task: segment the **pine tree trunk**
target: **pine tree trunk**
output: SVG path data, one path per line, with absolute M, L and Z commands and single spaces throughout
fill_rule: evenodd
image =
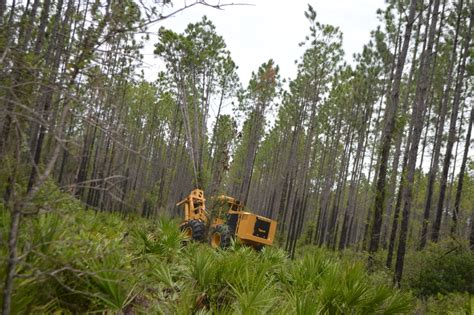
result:
M 467 58 L 469 54 L 469 46 L 472 34 L 472 26 L 474 18 L 474 8 L 471 8 L 470 15 L 470 21 L 466 36 L 464 40 L 462 60 L 459 67 L 454 94 L 453 104 L 450 121 L 450 125 L 446 150 L 440 184 L 440 192 L 436 212 L 436 216 L 432 231 L 431 237 L 432 241 L 437 242 L 439 239 L 439 235 L 444 204 L 445 194 L 446 196 L 447 179 L 453 146 L 455 141 L 456 124 L 458 113 L 459 105 L 461 101 L 461 93 Z
M 463 158 L 459 175 L 458 183 L 457 187 L 456 196 L 453 214 L 453 221 L 451 229 L 451 233 L 454 237 L 457 232 L 458 219 L 461 200 L 462 191 L 463 185 L 464 175 L 466 167 L 467 158 L 470 146 L 471 134 L 474 116 L 474 107 L 471 107 L 470 118 L 468 125 L 468 130 L 466 136 L 464 151 Z M 471 224 L 474 224 L 472 221 Z
M 445 119 L 447 111 L 454 66 L 456 58 L 457 43 L 462 11 L 463 0 L 460 0 L 459 4 L 454 41 L 447 76 L 446 85 L 441 102 L 439 117 L 437 128 L 435 135 L 435 139 L 433 151 L 433 157 L 428 177 L 428 183 L 426 193 L 426 200 L 424 210 L 420 243 L 419 249 L 423 249 L 426 245 L 428 232 L 428 228 L 431 212 L 432 200 L 434 189 L 434 184 L 437 174 L 439 166 L 439 161 L 442 143 L 443 139 Z
M 400 127 L 396 136 L 397 141 L 396 144 L 396 151 L 393 159 L 391 180 L 390 181 L 390 192 L 387 204 L 387 219 L 384 225 L 384 229 L 382 235 L 383 242 L 385 242 L 385 237 L 388 233 L 389 218 L 391 218 L 392 210 L 396 197 L 396 188 L 397 178 L 401 154 L 403 135 L 405 124 L 401 127 Z M 407 83 L 407 87 L 411 87 L 414 76 L 416 67 L 416 60 L 419 43 L 419 36 L 422 24 L 422 22 L 418 23 L 416 32 L 414 36 L 415 40 L 408 79 Z M 405 115 L 408 109 L 410 91 L 408 88 L 404 96 L 401 111 L 401 115 Z M 393 244 L 394 238 L 391 231 L 390 242 L 389 246 L 392 245 L 392 252 L 393 250 Z M 393 231 L 393 225 L 397 226 L 398 222 L 392 221 L 392 231 L 396 232 L 396 227 Z M 390 267 L 391 263 L 386 265 Z M 399 215 L 397 214 L 397 220 Z M 421 14 L 419 18 L 421 19 Z
M 413 130 L 412 136 L 409 140 L 410 148 L 407 167 L 406 178 L 403 194 L 403 207 L 401 227 L 396 260 L 394 281 L 399 285 L 402 277 L 409 223 L 410 212 L 412 204 L 413 192 L 413 187 L 418 148 L 423 127 L 423 112 L 426 106 L 426 101 L 428 90 L 431 84 L 430 73 L 433 55 L 432 52 L 439 12 L 440 0 L 435 0 L 433 6 L 432 17 L 428 35 L 428 40 L 426 50 L 422 53 L 420 67 L 420 76 L 418 80 L 417 91 L 415 97 L 415 102 L 412 114 L 411 123 Z
M 341 231 L 341 235 L 338 248 L 341 250 L 345 248 L 347 240 L 349 233 L 348 229 L 349 229 L 350 220 L 352 217 L 355 206 L 356 188 L 358 185 L 357 179 L 359 170 L 361 166 L 361 158 L 365 140 L 364 134 L 365 134 L 367 127 L 367 121 L 369 118 L 369 110 L 366 110 L 362 117 L 362 125 L 358 132 L 358 142 L 353 165 L 352 166 L 350 183 L 345 212 L 343 218 L 342 226 Z
M 473 251 L 474 251 L 474 206 L 472 206 L 472 210 L 471 221 L 470 225 L 471 225 L 470 237 L 469 238 L 470 249 Z
M 449 217 L 452 212 L 451 209 L 452 209 L 451 205 L 452 199 L 455 180 L 455 174 L 457 166 L 458 156 L 459 150 L 458 150 L 460 142 L 458 137 L 455 145 L 454 154 L 452 166 L 450 166 L 451 173 L 448 181 L 449 191 L 445 200 L 446 204 L 445 219 L 443 223 L 444 231 L 448 233 L 450 221 L 449 223 Z M 463 130 L 464 116 L 464 107 L 465 103 L 463 101 L 460 106 L 461 106 L 460 111 L 461 115 L 459 121 L 459 126 L 456 132 L 459 138 Z
M 385 126 L 383 132 L 377 182 L 375 196 L 375 202 L 373 222 L 369 250 L 371 254 L 375 253 L 378 249 L 382 224 L 382 220 L 383 208 L 385 204 L 386 178 L 389 154 L 394 130 L 399 99 L 401 79 L 405 63 L 409 45 L 413 24 L 415 20 L 415 16 L 417 0 L 412 0 L 410 4 L 408 18 L 404 34 L 402 48 L 398 57 L 394 80 L 390 96 L 390 101 L 385 114 Z M 369 262 L 372 261 L 372 255 L 370 255 Z

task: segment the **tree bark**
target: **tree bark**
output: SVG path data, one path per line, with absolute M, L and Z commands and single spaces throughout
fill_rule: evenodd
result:
M 399 100 L 400 88 L 401 79 L 407 55 L 412 29 L 414 23 L 417 4 L 418 0 L 412 0 L 410 4 L 408 18 L 404 32 L 402 48 L 398 57 L 392 89 L 390 95 L 390 101 L 387 107 L 385 115 L 385 126 L 383 132 L 381 147 L 380 160 L 378 168 L 378 177 L 376 186 L 374 212 L 372 229 L 369 250 L 369 268 L 373 261 L 373 254 L 378 250 L 382 223 L 383 208 L 385 204 L 386 179 L 388 159 L 394 130 Z
M 428 226 L 430 218 L 432 202 L 432 198 L 434 190 L 434 184 L 437 174 L 439 166 L 439 160 L 443 138 L 445 119 L 447 111 L 454 66 L 457 54 L 456 52 L 457 48 L 458 36 L 462 12 L 463 0 L 460 0 L 458 10 L 458 16 L 457 18 L 455 35 L 448 70 L 446 85 L 441 102 L 438 125 L 437 126 L 433 151 L 433 158 L 428 177 L 428 183 L 426 193 L 426 200 L 424 210 L 420 243 L 419 249 L 422 249 L 426 246 L 428 230 Z
M 455 141 L 456 124 L 458 113 L 459 105 L 461 101 L 461 93 L 467 58 L 469 54 L 469 46 L 472 34 L 472 26 L 474 18 L 474 8 L 471 7 L 470 12 L 470 21 L 466 36 L 464 40 L 463 50 L 463 54 L 457 77 L 454 95 L 453 104 L 450 120 L 450 125 L 446 150 L 440 184 L 440 192 L 436 212 L 436 216 L 432 231 L 431 237 L 432 241 L 437 242 L 439 239 L 439 235 L 444 204 L 445 194 L 446 196 L 447 179 L 452 153 L 453 146 Z
M 459 175 L 458 183 L 454 208 L 453 215 L 453 220 L 451 229 L 451 233 L 454 237 L 457 232 L 458 219 L 460 207 L 462 191 L 463 185 L 464 175 L 466 167 L 467 158 L 470 146 L 471 134 L 474 116 L 474 106 L 471 107 L 470 118 L 468 125 L 468 129 L 466 137 L 464 151 L 463 158 Z M 471 224 L 474 224 L 472 221 Z
M 412 136 L 409 142 L 411 143 L 407 167 L 407 176 L 404 187 L 403 195 L 403 207 L 401 227 L 397 252 L 394 281 L 399 285 L 402 278 L 409 222 L 410 211 L 412 206 L 413 186 L 415 171 L 418 149 L 419 144 L 423 127 L 422 115 L 426 105 L 427 92 L 431 84 L 430 74 L 432 59 L 432 52 L 439 12 L 440 0 L 435 0 L 433 6 L 431 23 L 428 34 L 428 41 L 426 49 L 422 54 L 420 66 L 420 75 L 417 87 L 417 91 L 415 97 L 415 102 L 412 114 L 411 123 L 413 130 Z

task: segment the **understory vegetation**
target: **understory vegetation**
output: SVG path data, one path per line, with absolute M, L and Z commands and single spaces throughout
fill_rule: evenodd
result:
M 453 245 L 444 242 L 428 247 L 419 255 L 408 257 L 406 286 L 399 290 L 389 285 L 391 278 L 385 267 L 378 267 L 369 275 L 366 270 L 367 255 L 349 250 L 338 252 L 312 246 L 300 246 L 293 261 L 279 246 L 265 248 L 260 252 L 236 243 L 226 250 L 215 250 L 206 244 L 190 243 L 178 229 L 179 221 L 166 217 L 150 220 L 131 215 L 125 217 L 117 213 L 99 212 L 83 209 L 79 201 L 61 192 L 52 184 L 48 184 L 37 198 L 45 206 L 38 215 L 25 217 L 20 234 L 18 248 L 20 257 L 12 302 L 12 313 L 77 313 L 92 312 L 176 314 L 386 314 L 412 313 L 419 311 L 434 313 L 468 314 L 474 304 L 468 292 L 474 293 L 474 256 L 464 244 Z M 6 240 L 10 218 L 6 211 L 0 211 L 0 240 Z M 0 250 L 0 273 L 5 272 L 6 248 L 3 241 Z M 375 265 L 384 266 L 382 261 Z

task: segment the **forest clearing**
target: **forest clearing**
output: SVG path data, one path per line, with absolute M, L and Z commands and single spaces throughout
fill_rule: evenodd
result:
M 262 22 L 279 24 L 270 8 L 280 6 L 280 2 L 233 3 L 217 1 L 115 0 L 0 0 L 0 303 L 3 314 L 84 313 L 127 314 L 474 314 L 474 156 L 472 147 L 474 59 L 473 39 L 474 3 L 470 0 L 380 0 L 375 28 L 366 29 L 367 41 L 358 43 L 358 50 L 352 57 L 346 54 L 347 40 L 339 26 L 321 22 L 333 17 L 319 15 L 319 3 L 310 3 L 295 17 L 288 17 L 288 30 L 304 18 L 305 32 L 290 35 L 299 39 L 300 55 L 290 56 L 289 43 L 281 42 L 284 60 L 276 50 L 247 74 L 241 71 L 255 60 L 245 60 L 225 42 L 233 40 L 220 34 L 227 26 L 204 15 L 213 12 L 242 21 L 240 32 L 256 32 Z M 167 27 L 165 22 L 199 8 L 205 13 L 196 20 L 187 20 L 183 29 Z M 272 40 L 275 32 L 268 28 L 266 40 L 246 35 L 256 53 Z M 159 62 L 149 77 L 149 54 Z M 270 10 L 260 17 L 258 6 Z M 291 66 L 295 75 L 283 77 Z M 358 5 L 343 3 L 351 11 Z

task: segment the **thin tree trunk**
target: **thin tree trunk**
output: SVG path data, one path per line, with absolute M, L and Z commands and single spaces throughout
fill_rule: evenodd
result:
M 474 8 L 471 8 L 470 15 L 470 21 L 463 47 L 463 56 L 458 72 L 458 78 L 457 78 L 450 121 L 450 127 L 448 137 L 448 139 L 441 178 L 440 187 L 440 192 L 437 207 L 436 216 L 432 231 L 431 237 L 432 241 L 437 242 L 439 239 L 439 235 L 446 191 L 447 183 L 447 179 L 453 146 L 455 141 L 456 124 L 458 113 L 459 105 L 461 101 L 461 93 L 467 58 L 469 54 L 469 46 L 472 34 L 472 26 L 474 18 Z
M 459 150 L 458 150 L 460 142 L 458 137 L 460 137 L 463 130 L 464 116 L 464 107 L 465 103 L 463 101 L 460 106 L 460 110 L 461 116 L 459 120 L 459 125 L 457 129 L 457 139 L 454 151 L 454 154 L 452 166 L 450 165 L 451 172 L 450 177 L 448 181 L 449 191 L 445 200 L 446 204 L 445 219 L 443 223 L 445 232 L 448 233 L 449 225 L 449 215 L 453 212 L 449 211 L 452 209 L 451 206 L 452 199 L 455 179 L 455 174 L 457 165 L 458 157 Z
M 474 116 L 474 106 L 471 107 L 470 118 L 468 125 L 468 129 L 466 137 L 464 151 L 463 158 L 459 175 L 458 184 L 456 194 L 455 204 L 453 214 L 453 224 L 451 229 L 451 233 L 454 237 L 457 231 L 458 219 L 461 200 L 462 191 L 463 185 L 464 175 L 466 167 L 467 158 L 470 145 L 472 127 Z M 472 221 L 471 224 L 474 224 Z
M 385 204 L 386 179 L 388 158 L 394 131 L 397 110 L 399 101 L 400 87 L 401 79 L 405 63 L 409 45 L 413 24 L 415 20 L 415 15 L 418 0 L 411 0 L 407 23 L 405 29 L 402 47 L 398 59 L 390 98 L 390 102 L 385 115 L 385 127 L 383 131 L 379 166 L 378 171 L 378 178 L 376 188 L 374 214 L 369 250 L 371 254 L 369 257 L 369 264 L 373 263 L 373 254 L 378 250 L 382 223 L 383 208 Z
M 17 256 L 16 247 L 20 225 L 20 220 L 24 207 L 30 203 L 39 191 L 42 186 L 49 177 L 53 169 L 60 152 L 62 139 L 64 135 L 65 123 L 71 104 L 69 99 L 62 110 L 60 121 L 57 128 L 57 139 L 61 139 L 56 145 L 46 166 L 31 189 L 27 191 L 25 195 L 17 199 L 14 203 L 8 242 L 8 254 L 9 258 L 7 264 L 5 282 L 3 293 L 3 297 L 2 314 L 9 315 L 11 310 L 11 300 L 13 288 L 15 272 L 18 258 Z M 72 84 L 67 87 L 71 88 Z M 73 83 L 72 79 L 69 83 Z
M 433 10 L 431 22 L 428 34 L 428 41 L 426 49 L 423 53 L 421 58 L 419 83 L 417 86 L 417 92 L 415 96 L 415 102 L 413 110 L 411 123 L 413 130 L 411 141 L 410 150 L 407 167 L 407 176 L 404 187 L 403 195 L 403 207 L 401 227 L 396 260 L 394 281 L 399 285 L 402 278 L 407 237 L 409 222 L 410 212 L 412 204 L 413 192 L 413 186 L 418 149 L 419 144 L 423 127 L 422 115 L 426 105 L 427 92 L 431 84 L 430 76 L 431 65 L 433 56 L 432 52 L 439 12 L 440 0 L 435 0 L 433 6 Z
M 471 228 L 469 240 L 470 248 L 473 252 L 474 250 L 474 205 L 470 206 L 472 207 L 471 224 L 470 222 Z
M 9 315 L 11 310 L 11 299 L 13 288 L 13 281 L 14 279 L 17 259 L 17 242 L 20 223 L 21 213 L 21 208 L 20 210 L 17 203 L 11 215 L 11 222 L 9 234 L 8 239 L 8 259 L 6 268 L 7 272 L 5 278 L 5 283 L 3 291 L 3 302 L 2 315 Z
M 428 232 L 428 226 L 431 214 L 432 198 L 434 190 L 434 184 L 438 171 L 440 154 L 443 138 L 445 119 L 447 111 L 452 78 L 453 76 L 453 72 L 456 56 L 459 29 L 461 20 L 463 0 L 460 0 L 458 10 L 458 16 L 457 18 L 455 36 L 448 71 L 445 90 L 442 97 L 438 123 L 435 137 L 435 141 L 433 151 L 433 158 L 428 177 L 428 184 L 426 192 L 426 200 L 424 210 L 420 243 L 419 249 L 423 249 L 426 245 Z

